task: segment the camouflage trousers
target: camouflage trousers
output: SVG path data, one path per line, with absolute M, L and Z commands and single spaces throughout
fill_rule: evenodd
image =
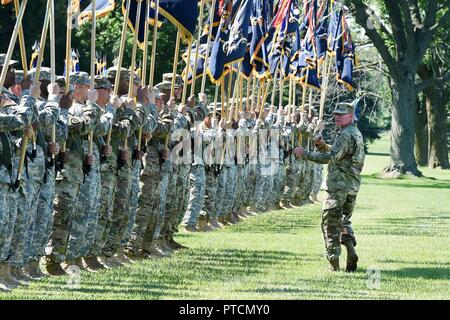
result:
M 131 190 L 129 203 L 130 211 L 127 224 L 126 230 L 123 238 L 120 245 L 124 246 L 128 243 L 133 227 L 135 223 L 138 204 L 138 196 L 140 191 L 140 187 L 139 183 L 142 164 L 140 160 L 135 160 L 132 167 L 132 171 Z
M 169 197 L 170 201 L 176 201 L 176 220 L 169 231 L 170 234 L 174 233 L 178 231 L 178 227 L 181 223 L 188 206 L 190 185 L 190 173 L 191 165 L 182 164 L 175 167 L 177 171 L 177 178 L 175 196 L 172 198 Z
M 226 184 L 222 207 L 221 210 L 221 214 L 225 214 L 232 213 L 233 207 L 236 197 L 237 186 L 238 182 L 237 175 L 237 166 L 233 164 L 229 166 L 228 166 L 226 171 L 227 173 Z
M 157 208 L 157 213 L 158 211 L 157 218 L 152 240 L 161 238 L 161 234 L 164 225 L 167 220 L 169 213 L 168 206 L 166 201 L 169 190 L 169 183 L 175 179 L 171 179 L 173 172 L 173 164 L 169 161 L 165 161 L 162 167 L 162 175 L 159 188 L 159 202 Z
M 45 250 L 51 234 L 53 222 L 53 201 L 55 197 L 55 173 L 54 168 L 50 168 L 46 171 L 46 175 L 39 195 L 38 206 L 38 213 L 36 219 L 34 228 L 31 253 L 30 258 L 32 260 L 38 260 L 40 257 L 45 256 Z
M 147 152 L 144 157 L 143 162 L 143 168 L 140 177 L 140 183 L 141 189 L 138 195 L 138 205 L 135 222 L 131 231 L 129 240 L 126 248 L 133 253 L 137 253 L 142 249 L 145 236 L 151 243 L 155 227 L 157 215 L 156 216 L 155 209 L 159 203 L 159 195 L 158 191 L 159 182 L 161 179 L 161 168 L 158 151 L 152 146 L 148 146 Z
M 282 197 L 282 201 L 285 201 L 290 202 L 293 198 L 296 186 L 298 185 L 300 177 L 299 162 L 299 160 L 297 160 L 291 155 L 290 157 L 286 159 L 287 163 L 286 168 L 286 173 L 285 186 L 284 191 Z
M 350 220 L 352 216 L 357 196 L 343 192 L 325 192 L 324 199 L 322 205 L 322 220 L 321 227 L 325 245 L 326 253 L 328 260 L 339 258 L 341 252 L 341 248 L 340 244 L 351 240 L 356 247 L 356 241 Z
M 161 237 L 162 236 L 175 232 L 177 227 L 180 214 L 178 210 L 179 202 L 185 199 L 178 199 L 178 197 L 185 198 L 180 194 L 177 193 L 182 191 L 178 187 L 178 181 L 182 182 L 178 179 L 179 166 L 175 166 L 171 165 L 173 170 L 169 176 L 168 189 L 165 201 L 166 205 L 166 211 L 164 223 L 161 233 Z
M 322 164 L 314 163 L 314 173 L 312 186 L 311 191 L 311 193 L 316 194 L 320 191 L 320 188 L 322 184 L 323 170 L 323 166 Z
M 246 178 L 247 180 L 246 172 L 247 174 L 246 166 L 242 165 L 237 165 L 236 180 L 237 181 L 235 195 L 234 204 L 233 202 L 232 211 L 233 213 L 237 213 L 243 205 L 244 203 L 245 198 Z
M 182 224 L 186 226 L 191 226 L 193 227 L 197 225 L 198 219 L 200 212 L 203 207 L 204 203 L 205 187 L 205 167 L 202 165 L 193 165 L 191 169 L 190 178 L 191 182 L 190 195 L 187 210 L 183 219 Z
M 307 199 L 311 191 L 313 180 L 314 173 L 313 168 L 314 163 L 313 163 L 309 161 L 302 161 L 303 173 L 302 171 L 301 178 L 297 186 L 296 187 L 293 197 L 296 198 L 303 200 Z
M 18 195 L 13 195 L 14 192 L 10 190 L 10 184 L 5 182 L 9 179 L 9 174 L 4 166 L 0 166 L 0 173 L 2 177 L 8 178 L 8 179 L 1 179 L 5 181 L 0 184 L 0 263 L 6 260 L 9 254 L 9 250 L 11 245 L 12 236 L 17 213 L 17 207 L 14 205 L 17 204 L 16 198 L 18 198 Z M 20 192 L 17 189 L 16 192 Z
M 282 196 L 285 184 L 286 168 L 286 166 L 282 163 L 280 163 L 278 169 L 273 178 L 273 187 L 270 194 L 270 199 L 272 204 L 275 204 L 281 201 Z
M 38 206 L 37 205 L 42 185 L 42 181 L 45 170 L 45 159 L 42 148 L 37 146 L 37 157 L 31 161 L 28 157 L 25 170 L 27 174 L 27 179 L 23 180 L 25 195 L 17 206 L 17 213 L 8 260 L 11 265 L 17 267 L 21 267 L 27 264 L 32 253 L 32 248 L 34 228 L 38 213 Z M 13 177 L 17 176 L 15 170 L 13 170 Z M 18 168 L 18 163 L 13 167 Z M 31 153 L 31 148 L 27 151 Z
M 269 192 L 271 188 L 271 179 L 272 175 L 268 171 L 268 166 L 264 164 L 258 163 L 256 169 L 255 192 L 255 196 L 254 203 L 256 210 L 261 211 L 265 210 L 267 203 L 267 197 Z
M 81 159 L 72 153 L 66 150 L 69 160 L 65 163 L 63 172 L 59 173 L 56 178 L 55 188 L 56 196 L 54 200 L 54 220 L 49 244 L 50 254 L 49 259 L 55 262 L 63 262 L 66 258 L 66 253 L 67 241 L 69 237 L 70 224 L 76 208 L 75 206 L 80 187 L 82 182 L 79 177 L 82 175 L 81 164 Z
M 100 209 L 99 205 L 101 196 L 100 163 L 99 151 L 97 145 L 93 144 L 92 154 L 94 158 L 94 164 L 91 168 L 90 172 L 85 174 L 83 183 L 81 184 L 79 193 L 77 197 L 76 208 L 72 218 L 66 253 L 66 259 L 71 260 L 87 255 L 91 246 L 94 242 L 97 223 Z M 83 140 L 85 155 L 88 151 L 88 142 Z
M 117 251 L 119 249 L 120 243 L 124 235 L 128 220 L 129 210 L 129 200 L 131 189 L 131 160 L 118 170 L 116 187 L 113 208 L 111 218 L 107 223 L 106 230 L 108 234 L 102 252 L 106 257 L 112 257 Z
M 204 205 L 202 210 L 205 214 L 211 218 L 218 218 L 218 213 L 215 209 L 216 196 L 218 185 L 218 179 L 216 171 L 215 173 L 215 168 L 211 166 L 207 166 L 205 169 L 205 196 Z
M 111 155 L 105 162 L 101 164 L 100 171 L 101 179 L 101 184 L 100 207 L 98 220 L 97 222 L 94 241 L 89 250 L 88 256 L 99 256 L 101 253 L 107 239 L 108 233 L 107 225 L 111 220 L 117 182 L 117 175 L 113 173 L 117 172 L 117 159 L 116 155 Z
M 255 204 L 255 199 L 256 179 L 256 164 L 248 164 L 246 165 L 247 169 L 247 182 L 245 194 L 245 198 L 244 202 L 246 206 L 254 206 Z
M 225 192 L 227 183 L 227 176 L 228 176 L 227 172 L 228 168 L 226 166 L 222 166 L 220 170 L 220 172 L 218 176 L 218 184 L 215 202 L 215 209 L 216 213 L 218 216 L 224 214 L 223 209 L 223 205 L 225 196 Z

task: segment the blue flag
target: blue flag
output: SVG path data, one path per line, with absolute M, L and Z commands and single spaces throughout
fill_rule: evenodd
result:
M 250 20 L 252 0 L 234 0 L 232 6 L 228 5 L 222 8 L 222 14 L 218 32 L 215 39 L 212 49 L 208 67 L 209 74 L 212 82 L 215 83 L 221 79 L 225 73 L 225 67 L 243 59 L 246 51 L 248 39 L 247 40 Z
M 100 18 L 108 14 L 108 13 L 113 11 L 115 7 L 115 0 L 97 0 L 96 3 L 96 10 L 95 14 L 96 18 Z M 78 19 L 78 24 L 81 25 L 87 22 L 88 21 L 92 20 L 92 3 L 91 3 L 79 14 Z

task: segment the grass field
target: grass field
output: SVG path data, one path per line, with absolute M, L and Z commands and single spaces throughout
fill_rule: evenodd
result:
M 28 288 L 19 288 L 8 294 L 0 294 L 0 299 L 450 299 L 450 171 L 423 169 L 424 178 L 406 178 L 395 180 L 381 180 L 376 176 L 388 162 L 388 139 L 384 138 L 370 147 L 366 162 L 361 190 L 354 215 L 353 223 L 358 242 L 357 250 L 360 257 L 359 270 L 353 274 L 328 272 L 323 252 L 323 244 L 319 226 L 320 222 L 320 204 L 288 210 L 271 212 L 249 218 L 238 224 L 219 231 L 195 234 L 181 234 L 176 239 L 182 243 L 188 245 L 189 249 L 162 260 L 146 260 L 126 267 L 94 273 L 82 272 L 79 289 L 67 288 L 68 277 L 51 278 L 31 283 Z

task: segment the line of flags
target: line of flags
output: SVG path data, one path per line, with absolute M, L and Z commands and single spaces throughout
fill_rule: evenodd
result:
M 337 82 L 344 88 L 351 91 L 355 86 L 353 79 L 353 68 L 356 62 L 355 50 L 343 5 L 338 0 L 217 0 L 214 10 L 213 27 L 208 49 L 209 24 L 197 31 L 202 33 L 199 41 L 192 41 L 195 33 L 199 10 L 199 0 L 159 0 L 159 10 L 158 25 L 169 22 L 177 26 L 183 43 L 192 43 L 190 61 L 187 61 L 187 54 L 182 55 L 186 65 L 191 65 L 187 81 L 192 82 L 193 75 L 192 68 L 197 65 L 196 75 L 200 78 L 205 68 L 212 82 L 217 83 L 231 70 L 236 70 L 239 62 L 241 75 L 247 79 L 253 75 L 259 78 L 293 79 L 303 85 L 317 89 L 321 88 L 322 66 L 326 58 L 333 59 Z M 121 0 L 122 11 L 128 10 L 128 25 L 135 33 L 137 16 L 137 4 L 139 0 L 130 0 L 130 7 L 126 8 L 127 0 Z M 152 1 L 149 16 L 145 18 L 146 10 L 141 10 L 141 15 L 138 38 L 139 45 L 144 43 L 144 24 L 146 18 L 151 26 L 155 21 L 155 1 Z M 101 17 L 114 10 L 117 1 L 111 0 L 96 0 L 96 17 Z M 78 16 L 78 23 L 82 24 L 91 19 L 92 4 L 90 2 Z M 104 74 L 106 70 L 106 57 L 98 55 L 95 60 L 96 74 Z M 79 54 L 73 49 L 71 71 L 79 71 Z M 40 47 L 36 41 L 30 63 L 30 68 L 35 66 Z M 69 0 L 74 12 L 80 12 L 80 4 L 86 4 L 87 0 Z M 4 6 L 13 0 L 0 0 Z

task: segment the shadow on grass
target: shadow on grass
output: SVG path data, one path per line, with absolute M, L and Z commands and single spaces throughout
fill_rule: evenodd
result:
M 383 185 L 397 187 L 415 189 L 413 188 L 450 189 L 450 181 L 446 180 L 442 180 L 431 177 L 413 178 L 403 177 L 396 179 L 385 179 L 378 176 L 378 174 L 372 174 L 370 175 L 362 175 L 363 180 L 363 184 Z
M 422 278 L 430 280 L 450 280 L 450 268 L 444 268 L 422 267 L 414 268 L 416 267 L 411 267 L 409 268 L 404 268 L 397 270 L 390 270 L 382 271 L 382 274 L 386 275 L 393 278 L 408 278 L 415 279 Z
M 63 291 L 65 295 L 73 293 L 73 298 L 85 299 L 106 298 L 161 299 L 166 297 L 181 298 L 197 297 L 203 288 L 207 289 L 209 284 L 213 282 L 223 283 L 236 281 L 241 282 L 248 276 L 253 277 L 258 274 L 262 278 L 264 273 L 274 268 L 280 268 L 288 261 L 294 261 L 299 263 L 306 263 L 315 262 L 319 257 L 297 254 L 285 251 L 255 250 L 238 250 L 234 249 L 226 250 L 196 249 L 177 253 L 173 257 L 159 260 L 143 260 L 138 263 L 124 267 L 109 270 L 105 270 L 95 273 L 81 272 L 81 288 L 69 289 L 64 285 L 68 278 L 49 278 L 43 283 L 38 283 L 39 291 L 49 293 L 44 298 L 58 298 Z M 33 287 L 27 290 L 33 291 Z

